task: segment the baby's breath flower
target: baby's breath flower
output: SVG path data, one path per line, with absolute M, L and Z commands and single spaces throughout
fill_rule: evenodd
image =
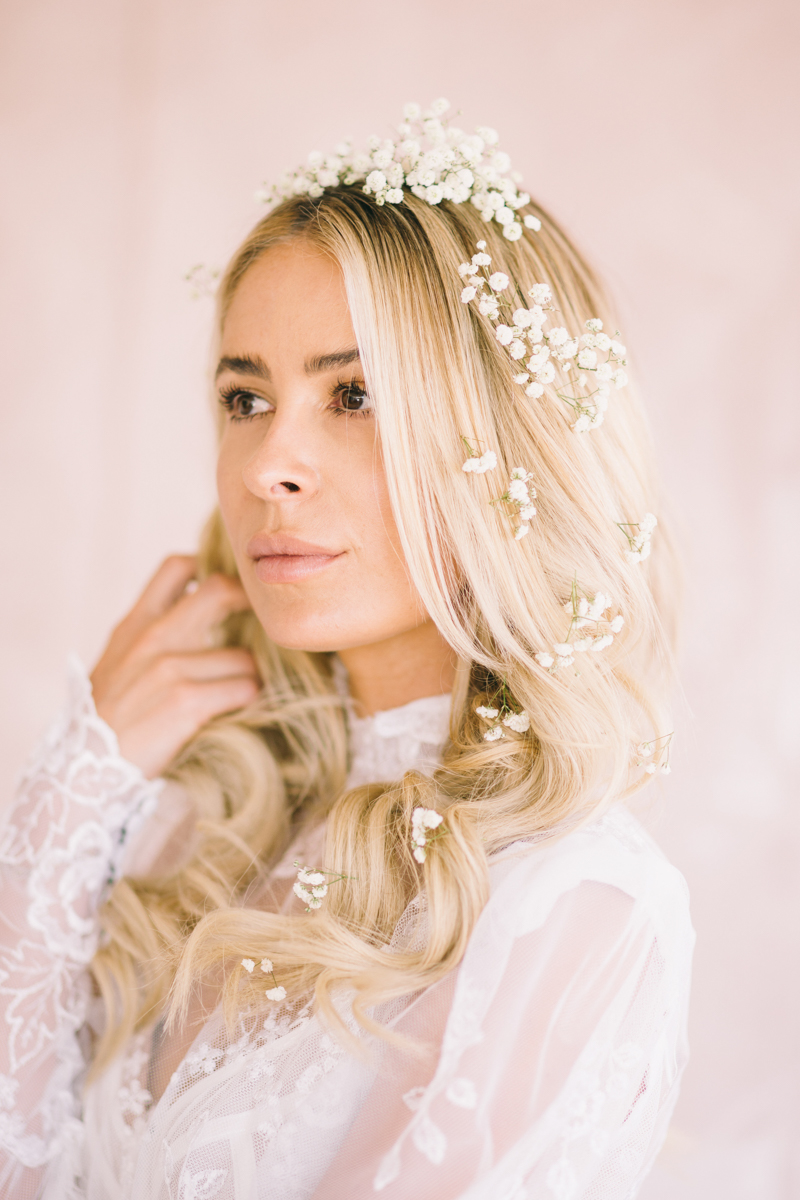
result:
M 334 873 L 329 871 L 306 867 L 302 867 L 299 862 L 295 860 L 294 865 L 297 870 L 297 879 L 293 886 L 293 891 L 298 898 L 306 904 L 306 911 L 316 910 L 320 908 L 323 900 L 327 894 L 330 885 L 348 878 L 348 876 Z
M 463 303 L 467 303 L 473 299 L 477 293 L 477 288 L 474 286 L 466 286 L 461 293 L 461 300 Z
M 282 986 L 276 986 L 266 991 L 266 997 L 273 1002 L 278 1002 L 283 1001 L 286 997 L 286 989 Z
M 252 972 L 255 966 L 254 960 L 248 958 L 244 958 L 241 962 L 242 967 L 249 973 L 253 973 Z
M 640 522 L 628 522 L 618 523 L 618 526 L 628 541 L 627 559 L 633 563 L 644 561 L 650 554 L 652 534 L 658 523 L 657 518 L 651 513 L 646 513 Z
M 466 438 L 462 436 L 462 440 L 467 450 L 469 458 L 462 464 L 462 471 L 469 473 L 483 474 L 490 470 L 496 469 L 497 464 L 497 458 L 495 452 L 491 451 L 487 451 L 483 455 L 479 455 L 472 447 L 470 443 Z
M 668 734 L 659 736 L 640 743 L 635 749 L 635 766 L 644 768 L 645 773 L 651 775 L 658 773 L 667 774 L 671 773 L 670 756 L 671 743 L 674 735 L 672 731 Z
M 572 664 L 576 653 L 601 652 L 613 643 L 616 634 L 620 632 L 625 621 L 621 613 L 610 617 L 605 616 L 613 606 L 608 596 L 601 592 L 591 596 L 582 593 L 576 578 L 573 582 L 570 598 L 562 607 L 571 619 L 565 640 L 551 644 L 556 660 L 549 651 L 538 652 L 535 656 L 538 662 L 552 673 Z M 586 630 L 582 636 L 576 637 L 576 632 Z
M 519 522 L 514 529 L 515 540 L 519 540 L 529 533 L 529 522 L 536 514 L 536 508 L 532 501 L 536 498 L 536 490 L 532 485 L 533 474 L 522 467 L 515 467 L 511 472 L 509 483 L 505 493 L 492 503 L 504 503 L 511 506 L 515 510 L 514 516 Z
M 412 854 L 417 862 L 424 863 L 427 855 L 427 845 L 441 835 L 442 831 L 438 834 L 431 837 L 429 831 L 434 830 L 442 824 L 443 820 L 442 815 L 434 810 L 417 806 L 412 812 L 412 829 L 411 834 Z
M 489 278 L 488 282 L 493 291 L 500 292 L 506 289 L 509 284 L 509 278 L 504 272 L 494 272 Z
M 523 227 L 534 231 L 540 228 L 539 219 L 529 215 L 519 220 L 517 211 L 530 203 L 530 196 L 518 189 L 519 176 L 511 170 L 510 158 L 497 148 L 498 135 L 494 130 L 481 126 L 473 136 L 448 124 L 449 102 L 439 97 L 424 113 L 417 103 L 406 103 L 396 138 L 368 137 L 365 152 L 354 153 L 350 141 L 339 143 L 333 156 L 312 151 L 303 167 L 283 174 L 277 185 L 258 192 L 258 199 L 270 205 L 295 194 L 318 198 L 330 187 L 359 185 L 378 205 L 402 203 L 408 191 L 431 205 L 472 202 L 487 222 L 494 221 L 502 228 L 505 238 L 513 242 L 523 236 Z

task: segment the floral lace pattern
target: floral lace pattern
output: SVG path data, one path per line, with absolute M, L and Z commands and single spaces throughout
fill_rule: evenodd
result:
M 0 949 L 0 991 L 6 1034 L 0 1045 L 0 1194 L 16 1200 L 237 1200 L 327 1200 L 386 1191 L 391 1200 L 436 1194 L 438 1200 L 571 1200 L 632 1198 L 663 1138 L 685 1058 L 684 1033 L 692 937 L 683 883 L 631 816 L 616 810 L 561 838 L 518 843 L 490 861 L 491 893 L 458 971 L 418 996 L 400 999 L 374 1015 L 402 1038 L 429 1048 L 416 1055 L 366 1037 L 353 1020 L 348 994 L 335 998 L 340 1014 L 365 1051 L 360 1056 L 335 1037 L 308 1005 L 244 1011 L 231 1031 L 216 1010 L 202 1028 L 156 1104 L 147 1083 L 158 1062 L 160 1039 L 142 1032 L 83 1096 L 79 1031 L 90 1007 L 86 967 L 96 942 L 95 913 L 132 826 L 156 801 L 159 790 L 119 758 L 113 734 L 95 717 L 87 684 L 75 682 L 72 708 L 26 777 L 2 841 L 3 939 Z M 434 697 L 353 725 L 353 763 L 388 778 L 434 757 L 446 734 L 450 698 Z M 420 946 L 426 938 L 427 907 L 424 894 L 409 905 L 392 938 L 392 954 Z
M 6 1036 L 0 1039 L 0 1156 L 8 1156 L 0 1180 L 10 1189 L 12 1179 L 35 1178 L 33 1173 L 82 1137 L 74 1083 L 85 1067 L 76 1035 L 85 1022 L 89 992 L 86 968 L 97 947 L 96 911 L 107 887 L 113 882 L 128 834 L 155 808 L 161 783 L 147 781 L 137 768 L 120 757 L 115 735 L 96 714 L 88 681 L 79 663 L 71 662 L 69 703 L 25 773 L 0 838 L 5 934 L 0 945 L 0 997 L 4 1012 Z

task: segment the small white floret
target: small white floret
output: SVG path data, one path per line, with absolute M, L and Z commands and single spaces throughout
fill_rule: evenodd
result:
M 255 966 L 254 960 L 246 958 L 241 961 L 242 966 L 248 973 L 252 973 Z
M 273 1002 L 279 1002 L 284 1000 L 286 996 L 286 991 L 284 987 L 280 986 L 266 990 L 266 997 Z

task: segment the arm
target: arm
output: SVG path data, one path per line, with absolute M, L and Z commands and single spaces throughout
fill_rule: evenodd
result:
M 253 662 L 243 650 L 207 650 L 209 631 L 230 613 L 247 605 L 240 587 L 232 581 L 212 577 L 190 595 L 183 594 L 195 562 L 175 557 L 162 566 L 131 613 L 116 630 L 93 675 L 93 688 L 80 670 L 72 670 L 70 704 L 25 775 L 0 837 L 0 1195 L 9 1200 L 28 1200 L 39 1193 L 47 1165 L 56 1159 L 66 1171 L 82 1138 L 78 1084 L 85 1065 L 79 1037 L 92 993 L 88 968 L 97 946 L 99 904 L 117 875 L 123 850 L 131 833 L 155 807 L 162 784 L 146 777 L 158 775 L 185 741 L 211 717 L 251 701 L 258 690 Z

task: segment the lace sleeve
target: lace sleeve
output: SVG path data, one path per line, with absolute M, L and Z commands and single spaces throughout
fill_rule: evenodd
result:
M 82 1130 L 76 1085 L 85 1065 L 77 1036 L 84 1023 L 90 992 L 87 967 L 95 951 L 97 939 L 96 913 L 106 888 L 114 881 L 127 836 L 154 809 L 162 783 L 147 781 L 137 768 L 120 757 L 115 733 L 97 716 L 84 670 L 75 659 L 70 663 L 69 702 L 24 774 L 0 836 L 0 1194 L 10 1200 L 28 1200 L 40 1191 L 45 1165 L 80 1142 Z
M 629 891 L 601 879 L 563 878 L 560 894 L 549 904 L 542 902 L 547 881 L 522 868 L 501 887 L 476 931 L 459 974 L 430 990 L 405 1012 L 395 1028 L 436 1051 L 426 1059 L 389 1051 L 368 1098 L 313 1196 L 315 1200 L 335 1200 L 384 1192 L 392 1200 L 434 1196 L 439 1200 L 627 1200 L 635 1195 L 665 1135 L 685 1058 L 684 1031 L 692 939 L 685 898 L 679 888 L 663 889 L 655 911 L 637 886 Z

